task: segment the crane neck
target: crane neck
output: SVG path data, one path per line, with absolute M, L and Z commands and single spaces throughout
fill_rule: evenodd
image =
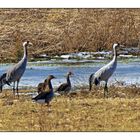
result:
M 24 58 L 27 58 L 28 55 L 27 46 L 24 46 Z
M 115 61 L 117 61 L 117 51 L 115 47 L 114 46 L 113 51 L 114 54 L 113 59 Z

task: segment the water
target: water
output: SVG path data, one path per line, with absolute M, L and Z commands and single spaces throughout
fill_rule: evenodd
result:
M 73 60 L 50 60 L 52 61 L 36 62 L 29 62 L 26 70 L 20 82 L 20 87 L 35 87 L 39 84 L 37 83 L 43 82 L 46 77 L 51 74 L 57 77 L 57 79 L 52 80 L 54 87 L 56 87 L 62 83 L 66 81 L 66 74 L 68 71 L 72 71 L 74 74 L 74 76 L 70 78 L 73 86 L 79 86 L 88 85 L 88 79 L 90 74 L 95 72 L 104 65 L 110 61 L 100 60 L 95 60 L 91 61 L 85 60 L 81 61 Z M 134 59 L 130 61 L 119 61 L 118 64 L 117 68 L 115 72 L 111 78 L 109 80 L 109 84 L 112 84 L 116 82 L 115 79 L 118 81 L 122 81 L 129 85 L 130 84 L 140 84 L 140 63 L 139 59 Z M 0 74 L 4 73 L 12 64 L 1 64 L 0 67 Z M 5 88 L 10 88 L 7 86 L 5 86 Z

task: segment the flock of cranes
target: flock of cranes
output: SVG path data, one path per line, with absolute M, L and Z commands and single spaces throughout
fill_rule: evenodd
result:
M 18 87 L 20 80 L 24 73 L 26 69 L 27 64 L 27 60 L 28 56 L 27 48 L 33 45 L 30 41 L 27 41 L 23 43 L 24 53 L 23 58 L 16 64 L 7 70 L 7 72 L 3 74 L 2 75 L 0 78 L 0 90 L 2 93 L 2 89 L 5 84 L 11 86 L 11 83 L 13 83 L 13 92 L 14 96 L 17 92 L 17 96 L 19 97 Z M 91 74 L 89 78 L 89 91 L 92 89 L 93 83 L 95 86 L 100 84 L 101 80 L 105 82 L 104 93 L 104 97 L 106 97 L 106 93 L 108 93 L 108 89 L 107 84 L 109 79 L 112 75 L 116 69 L 117 65 L 117 48 L 121 46 L 118 42 L 117 44 L 113 44 L 113 49 L 114 55 L 112 61 L 98 70 L 97 72 Z M 37 89 L 38 95 L 31 99 L 39 103 L 46 103 L 48 106 L 54 95 L 53 87 L 51 81 L 51 80 L 56 78 L 55 76 L 51 75 L 49 75 L 47 79 L 45 79 L 43 83 L 39 83 Z M 71 89 L 71 85 L 70 76 L 75 75 L 71 72 L 68 72 L 67 75 L 66 83 L 61 84 L 55 91 L 61 94 L 65 94 L 69 93 Z M 16 83 L 16 87 L 15 89 L 15 85 Z

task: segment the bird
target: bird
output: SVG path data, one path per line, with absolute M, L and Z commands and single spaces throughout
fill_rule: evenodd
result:
M 37 89 L 38 94 L 43 93 L 41 92 L 45 91 L 45 87 L 47 84 L 47 79 L 45 79 L 44 82 L 38 84 Z
M 39 93 L 36 97 L 32 98 L 32 100 L 38 103 L 43 104 L 47 104 L 48 107 L 50 102 L 53 98 L 54 96 L 53 88 L 51 82 L 51 80 L 57 78 L 55 76 L 51 75 L 50 74 L 46 80 L 45 91 L 41 92 L 40 91 L 40 95 Z
M 39 83 L 37 87 L 37 91 L 39 95 L 44 89 L 44 83 Z
M 117 65 L 117 51 L 116 49 L 120 46 L 122 46 L 118 43 L 114 43 L 113 45 L 113 49 L 114 55 L 112 61 L 111 61 L 106 65 L 101 68 L 96 72 L 91 74 L 89 78 L 89 91 L 91 91 L 92 87 L 93 84 L 97 85 L 96 86 L 100 84 L 101 81 L 104 81 L 105 82 L 104 93 L 104 98 L 106 95 L 107 92 L 108 94 L 108 89 L 107 84 L 109 79 L 112 75 L 116 69 Z
M 0 92 L 2 92 L 3 88 L 3 87 L 6 83 L 6 73 L 5 73 L 1 75 L 0 78 Z
M 71 89 L 71 85 L 70 76 L 75 75 L 71 72 L 69 72 L 68 71 L 67 76 L 66 78 L 67 82 L 60 85 L 56 90 L 56 92 L 63 94 L 64 93 L 65 94 L 69 93 Z
M 6 73 L 6 84 L 11 85 L 9 84 L 13 82 L 13 93 L 15 96 L 15 90 L 17 91 L 18 98 L 19 96 L 18 91 L 18 87 L 20 80 L 24 73 L 26 69 L 27 61 L 27 54 L 28 56 L 27 47 L 34 45 L 29 41 L 27 41 L 23 43 L 24 53 L 23 58 L 16 64 L 10 68 L 8 70 Z M 16 81 L 17 83 L 16 89 L 15 89 L 15 85 Z

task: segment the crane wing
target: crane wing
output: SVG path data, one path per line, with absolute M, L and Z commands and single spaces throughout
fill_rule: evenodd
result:
M 110 63 L 104 66 L 95 73 L 95 77 L 96 77 L 100 80 L 104 80 L 104 81 L 108 80 L 111 75 L 113 74 L 116 68 L 116 64 L 112 64 Z
M 6 81 L 11 82 L 19 80 L 22 76 L 26 68 L 27 59 L 24 59 L 22 60 L 18 63 L 12 67 L 7 71 L 6 77 Z

